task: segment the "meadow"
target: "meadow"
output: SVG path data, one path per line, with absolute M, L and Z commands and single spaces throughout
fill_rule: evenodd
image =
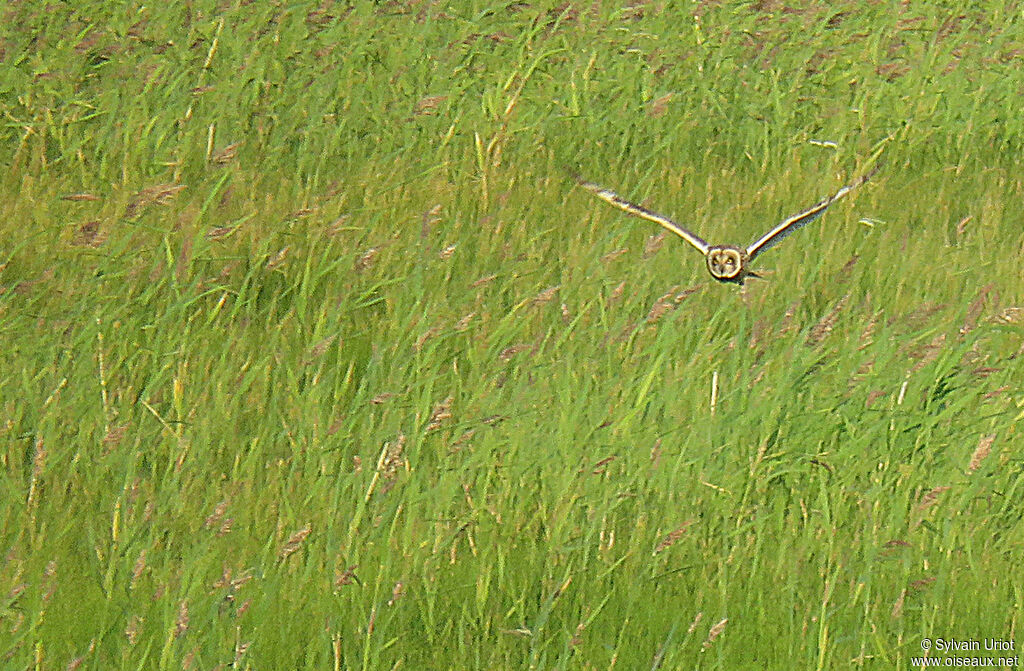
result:
M 1024 10 L 1017 2 L 695 3 L 474 2 L 131 2 L 11 0 L 0 11 L 0 344 L 0 667 L 14 669 L 903 669 L 953 657 L 927 644 L 938 639 L 1019 641 L 1024 609 L 1024 176 Z M 600 202 L 573 182 L 573 171 L 672 217 L 714 242 L 744 243 L 878 165 L 875 177 L 755 262 L 764 277 L 741 288 L 715 282 L 688 244 Z

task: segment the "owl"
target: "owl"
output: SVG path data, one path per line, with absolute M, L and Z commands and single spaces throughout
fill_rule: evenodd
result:
M 867 181 L 877 172 L 877 168 L 840 189 L 835 193 L 803 211 L 787 218 L 745 248 L 732 245 L 711 245 L 695 234 L 669 218 L 624 199 L 610 190 L 576 176 L 577 182 L 602 200 L 630 214 L 656 223 L 685 240 L 704 255 L 709 273 L 717 281 L 742 285 L 747 277 L 760 277 L 748 267 L 755 258 L 778 243 L 787 236 L 821 216 L 829 206 Z

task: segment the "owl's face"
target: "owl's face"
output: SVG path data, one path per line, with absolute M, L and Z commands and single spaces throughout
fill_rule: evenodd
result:
M 707 250 L 706 258 L 707 266 L 710 273 L 716 280 L 723 282 L 742 282 L 744 278 L 745 264 L 748 259 L 745 251 L 736 246 L 712 246 Z

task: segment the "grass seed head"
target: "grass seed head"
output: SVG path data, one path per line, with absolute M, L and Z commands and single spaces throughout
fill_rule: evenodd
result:
M 482 277 L 474 281 L 470 286 L 474 288 L 477 288 L 484 285 L 489 283 L 497 278 L 497 274 L 493 274 L 486 276 Z
M 266 270 L 273 270 L 283 264 L 287 256 L 291 246 L 285 246 L 269 259 L 266 265 Z
M 654 555 L 659 554 L 670 547 L 682 537 L 692 523 L 692 521 L 687 521 L 666 536 L 655 548 Z
M 186 598 L 180 602 L 174 630 L 173 638 L 179 638 L 186 633 L 189 627 L 189 615 L 188 600 Z
M 379 472 L 381 481 L 380 492 L 382 495 L 388 493 L 393 487 L 396 481 L 398 472 L 403 463 L 403 453 L 406 440 L 406 436 L 400 433 L 395 441 L 388 444 L 384 457 L 381 463 Z
M 311 533 L 311 525 L 307 523 L 305 527 L 295 532 L 288 540 L 279 552 L 280 559 L 285 559 L 300 549 L 303 543 Z
M 600 260 L 603 263 L 608 263 L 616 260 L 629 252 L 629 248 L 622 248 L 610 252 L 601 257 Z
M 92 220 L 79 225 L 72 241 L 72 245 L 82 247 L 99 247 L 105 240 L 107 236 L 101 234 L 100 221 L 96 220 Z
M 849 300 L 850 294 L 845 294 L 838 302 L 829 313 L 818 322 L 810 331 L 806 340 L 806 344 L 811 347 L 816 346 L 822 342 L 832 331 L 839 316 Z
M 673 93 L 669 92 L 654 100 L 650 104 L 647 111 L 648 116 L 655 118 L 663 116 L 667 111 L 669 103 L 673 97 Z
M 533 305 L 542 305 L 551 301 L 555 294 L 559 289 L 561 285 L 555 285 L 540 292 L 533 300 Z
M 140 553 L 134 565 L 131 578 L 129 585 L 129 589 L 134 589 L 134 588 L 146 567 L 146 557 L 147 551 L 144 547 L 140 552 Z
M 532 346 L 525 344 L 518 344 L 507 347 L 500 352 L 498 357 L 500 361 L 507 362 L 513 358 L 514 356 L 523 351 L 529 350 Z
M 423 333 L 419 336 L 413 346 L 413 347 L 416 352 L 420 352 L 427 341 L 438 335 L 441 331 L 441 327 L 435 325 Z
M 987 296 L 994 289 L 994 283 L 989 283 L 980 289 L 972 302 L 968 308 L 964 323 L 959 330 L 960 335 L 964 336 L 968 334 L 976 328 L 980 316 L 984 308 Z
M 235 142 L 214 153 L 211 158 L 212 163 L 221 166 L 226 165 L 236 158 L 238 148 L 241 146 L 242 142 Z
M 951 488 L 948 486 L 937 486 L 923 495 L 919 501 L 918 510 L 924 512 L 937 503 L 940 495 Z
M 622 297 L 625 287 L 625 281 L 621 281 L 612 292 L 608 299 L 607 304 L 609 308 Z
M 981 437 L 969 463 L 968 472 L 972 473 L 978 469 L 986 458 L 990 455 L 992 445 L 995 439 L 995 434 L 991 434 Z
M 433 410 L 426 429 L 427 433 L 435 431 L 441 427 L 444 421 L 451 418 L 452 414 L 450 411 L 453 400 L 453 396 L 449 396 L 436 405 Z
M 926 345 L 915 350 L 908 355 L 913 359 L 918 359 L 917 363 L 910 369 L 910 373 L 915 373 L 919 371 L 937 358 L 944 345 L 947 335 L 943 333 L 938 335 Z
M 646 241 L 643 253 L 643 258 L 647 259 L 652 257 L 659 252 L 662 247 L 667 236 L 666 231 L 662 231 L 649 236 Z
M 447 99 L 447 95 L 434 95 L 421 98 L 415 103 L 414 110 L 414 116 L 431 115 L 435 113 L 440 104 Z
M 724 618 L 710 628 L 707 639 L 702 645 L 702 650 L 706 650 L 709 649 L 716 639 L 724 632 L 728 619 L 729 618 Z
M 362 271 L 367 269 L 372 265 L 374 260 L 378 254 L 379 250 L 377 247 L 371 247 L 361 254 L 355 261 L 354 266 L 357 271 Z

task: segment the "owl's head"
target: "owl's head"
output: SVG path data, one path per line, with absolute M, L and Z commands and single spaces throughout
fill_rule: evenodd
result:
M 706 261 L 709 272 L 717 280 L 721 282 L 732 282 L 742 284 L 745 277 L 753 275 L 746 268 L 749 257 L 745 250 L 734 246 L 725 245 L 711 246 L 706 253 Z

